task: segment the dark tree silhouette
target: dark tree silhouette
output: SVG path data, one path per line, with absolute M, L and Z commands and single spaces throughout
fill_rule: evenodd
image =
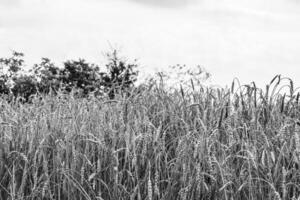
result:
M 35 64 L 33 68 L 30 71 L 37 80 L 37 87 L 39 92 L 42 93 L 49 93 L 50 91 L 54 91 L 54 93 L 59 89 L 61 81 L 61 74 L 61 69 L 53 64 L 49 58 L 42 58 L 42 60 L 40 64 Z
M 24 102 L 28 102 L 30 99 L 32 95 L 37 94 L 37 82 L 35 77 L 34 76 L 26 75 L 22 75 L 14 79 L 14 85 L 11 89 L 11 90 L 15 97 L 22 97 L 22 98 Z
M 106 67 L 108 71 L 108 73 L 101 73 L 101 77 L 102 83 L 101 83 L 105 88 L 109 90 L 108 94 L 111 99 L 114 98 L 116 93 L 119 92 L 126 91 L 133 86 L 137 79 L 138 71 L 135 69 L 139 66 L 135 63 L 131 64 L 127 64 L 125 59 L 121 59 L 118 55 L 116 50 L 115 49 L 112 53 L 108 53 L 107 56 L 108 60 L 108 64 L 106 64 Z
M 64 85 L 66 90 L 70 91 L 74 88 L 82 90 L 82 93 L 84 96 L 90 93 L 90 92 L 94 92 L 99 87 L 100 83 L 100 78 L 99 67 L 96 65 L 87 63 L 85 60 L 81 59 L 77 60 L 79 61 L 73 61 L 75 60 L 65 62 L 64 67 L 61 71 L 60 76 L 61 80 Z
M 14 85 L 13 84 L 14 80 L 16 80 L 18 75 L 21 70 L 24 63 L 24 60 L 22 59 L 24 55 L 23 53 L 18 53 L 20 52 L 13 51 L 12 56 L 8 58 L 0 58 L 0 94 L 4 94 L 8 95 L 11 91 L 11 89 Z
M 26 73 L 23 69 L 24 65 L 23 54 L 14 51 L 12 57 L 0 59 L 0 65 L 1 69 L 0 74 L 0 94 L 12 95 L 15 97 L 23 97 L 25 101 L 28 101 L 32 95 L 39 93 L 46 94 L 53 90 L 55 95 L 58 89 L 66 92 L 70 92 L 74 89 L 79 92 L 80 97 L 85 97 L 92 93 L 97 95 L 107 93 L 110 99 L 114 98 L 116 93 L 121 93 L 134 86 L 138 73 L 136 70 L 137 64 L 127 64 L 126 60 L 120 58 L 115 50 L 111 53 L 107 53 L 108 64 L 106 64 L 107 72 L 100 72 L 100 69 L 98 65 L 88 63 L 83 59 L 66 61 L 61 68 L 57 66 L 47 58 L 42 58 L 41 63 L 35 65 Z

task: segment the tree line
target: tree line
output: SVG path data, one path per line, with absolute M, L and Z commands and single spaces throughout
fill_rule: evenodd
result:
M 106 53 L 107 61 L 105 65 L 106 71 L 101 71 L 99 65 L 89 63 L 83 59 L 73 60 L 68 60 L 61 66 L 57 66 L 48 58 L 42 58 L 40 64 L 35 64 L 28 70 L 25 69 L 24 58 L 24 54 L 19 52 L 14 51 L 10 57 L 4 58 L 0 58 L 0 95 L 12 98 L 20 98 L 27 102 L 36 94 L 40 94 L 57 93 L 60 89 L 64 92 L 70 92 L 75 89 L 83 98 L 91 94 L 98 95 L 102 95 L 107 94 L 112 99 L 114 98 L 116 93 L 124 91 L 133 87 L 137 79 L 138 71 L 136 62 L 130 63 L 120 57 L 117 51 L 113 50 L 112 52 Z

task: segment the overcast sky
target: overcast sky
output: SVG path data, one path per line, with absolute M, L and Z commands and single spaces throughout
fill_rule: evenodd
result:
M 0 56 L 7 56 L 14 50 L 25 52 L 27 64 L 39 62 L 41 57 L 48 57 L 58 63 L 68 59 L 85 58 L 91 62 L 100 63 L 104 61 L 102 52 L 109 50 L 110 45 L 122 49 L 122 54 L 129 58 L 138 58 L 144 72 L 162 69 L 170 65 L 183 64 L 190 66 L 200 65 L 206 68 L 212 75 L 212 82 L 221 85 L 230 85 L 233 77 L 239 77 L 242 82 L 247 83 L 253 80 L 260 84 L 270 81 L 274 75 L 281 73 L 292 78 L 300 85 L 300 21 L 300 4 L 295 0 L 0 0 Z

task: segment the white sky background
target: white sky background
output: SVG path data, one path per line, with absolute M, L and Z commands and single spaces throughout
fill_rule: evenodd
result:
M 300 1 L 294 0 L 0 0 L 0 57 L 11 55 L 12 50 L 20 51 L 25 53 L 25 59 L 28 65 L 39 62 L 41 57 L 49 57 L 58 64 L 68 59 L 84 58 L 90 62 L 103 64 L 105 60 L 102 53 L 110 49 L 109 43 L 121 49 L 124 56 L 131 59 L 137 58 L 141 66 L 140 71 L 147 72 L 163 69 L 170 65 L 183 64 L 190 66 L 200 65 L 207 69 L 212 75 L 212 83 L 223 85 L 230 85 L 234 77 L 238 77 L 244 84 L 254 81 L 261 85 L 267 83 L 278 73 L 292 78 L 300 86 L 300 65 Z

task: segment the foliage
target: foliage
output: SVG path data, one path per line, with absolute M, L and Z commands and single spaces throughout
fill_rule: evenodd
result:
M 127 87 L 128 88 L 131 88 L 136 80 L 137 80 L 138 71 L 136 71 L 137 65 L 138 64 L 127 64 L 124 59 L 119 59 L 119 58 L 115 49 L 112 53 L 108 53 L 107 56 L 108 60 L 108 64 L 106 64 L 106 67 L 108 71 L 108 73 L 101 73 L 101 80 L 103 80 L 102 84 L 104 87 L 109 89 L 109 96 L 110 98 L 114 98 L 116 92 L 119 91 L 125 91 Z
M 12 56 L 8 58 L 0 58 L 0 94 L 9 94 L 13 79 L 16 79 L 18 75 L 21 70 L 24 63 L 24 60 L 21 58 L 25 55 L 24 54 L 13 51 Z
M 91 65 L 85 62 L 85 60 L 80 59 L 77 61 L 68 61 L 64 63 L 64 68 L 61 72 L 62 83 L 64 84 L 67 90 L 67 91 L 71 91 L 74 88 L 78 88 L 83 90 L 83 94 L 86 95 L 91 92 L 95 91 L 97 87 L 99 87 L 100 82 L 101 82 L 99 74 L 99 67 L 94 65 Z
M 33 69 L 29 70 L 38 81 L 37 87 L 39 92 L 42 93 L 48 93 L 51 91 L 56 91 L 60 88 L 61 84 L 61 69 L 54 64 L 50 59 L 46 58 L 42 58 L 42 60 L 40 64 L 35 64 L 33 68 Z
M 58 90 L 62 90 L 66 92 L 70 92 L 75 89 L 75 90 L 80 91 L 80 96 L 85 97 L 92 93 L 101 94 L 106 93 L 113 99 L 116 92 L 123 92 L 132 87 L 137 78 L 136 64 L 127 64 L 124 59 L 120 59 L 116 51 L 112 53 L 107 53 L 108 64 L 106 64 L 107 72 L 100 72 L 100 67 L 94 64 L 91 64 L 82 59 L 77 60 L 71 60 L 64 62 L 63 67 L 58 67 L 49 58 L 42 58 L 41 64 L 35 64 L 28 74 L 23 70 L 24 66 L 23 54 L 21 53 L 14 52 L 12 57 L 0 59 L 1 68 L 0 83 L 0 94 L 14 95 L 16 97 L 23 97 L 25 101 L 29 100 L 30 96 L 40 93 L 45 94 L 52 92 L 57 93 Z
M 34 76 L 26 75 L 22 75 L 18 77 L 16 77 L 13 79 L 14 83 L 14 85 L 11 89 L 12 93 L 17 97 L 22 97 L 24 102 L 28 102 L 32 96 L 32 95 L 37 94 L 37 82 L 35 77 Z

